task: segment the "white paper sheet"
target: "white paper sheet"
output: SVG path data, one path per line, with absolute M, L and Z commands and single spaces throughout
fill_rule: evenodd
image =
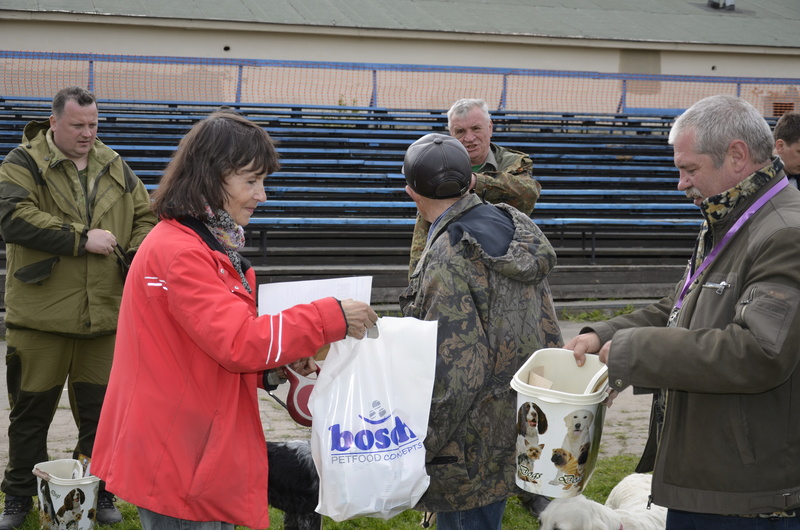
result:
M 283 310 L 298 304 L 311 302 L 326 297 L 331 296 L 340 300 L 351 299 L 362 301 L 369 304 L 371 300 L 371 292 L 372 276 L 361 276 L 359 277 L 333 278 L 329 279 L 271 283 L 258 285 L 258 294 L 259 314 L 275 314 Z

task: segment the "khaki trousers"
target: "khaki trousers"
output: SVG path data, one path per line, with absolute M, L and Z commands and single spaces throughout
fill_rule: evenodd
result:
M 18 496 L 36 496 L 36 477 L 31 473 L 34 465 L 48 460 L 47 447 L 48 432 L 66 382 L 68 384 L 69 402 L 78 430 L 78 438 L 74 453 L 75 458 L 82 454 L 90 457 L 113 358 L 115 334 L 89 339 L 75 339 L 33 330 L 8 329 L 6 363 L 10 411 L 9 440 L 9 460 L 0 489 L 5 493 Z

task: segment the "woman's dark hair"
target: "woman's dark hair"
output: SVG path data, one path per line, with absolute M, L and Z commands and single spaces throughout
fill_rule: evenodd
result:
M 281 168 L 273 141 L 263 128 L 232 111 L 220 109 L 193 126 L 180 142 L 160 181 L 159 186 L 153 194 L 153 210 L 160 219 L 172 219 L 190 216 L 206 220 L 205 203 L 214 211 L 222 209 L 226 198 L 224 183 L 227 176 L 245 168 L 260 174 L 270 174 Z

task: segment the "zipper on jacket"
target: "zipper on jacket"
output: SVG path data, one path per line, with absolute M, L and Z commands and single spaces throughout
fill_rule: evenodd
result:
M 663 422 L 660 428 L 660 432 L 657 433 L 656 453 L 653 462 L 654 469 L 658 464 L 662 449 L 663 437 L 667 421 L 669 391 L 668 388 L 663 390 L 664 395 L 663 416 L 662 420 Z M 649 497 L 648 508 L 649 510 L 650 501 L 652 501 L 652 492 Z
M 721 283 L 707 282 L 701 286 L 704 288 L 715 289 L 716 295 L 722 295 L 727 287 L 731 287 L 731 284 L 725 281 L 719 282 Z
M 117 157 L 115 157 L 104 166 L 101 169 L 94 178 L 91 187 L 91 194 L 89 189 L 84 190 L 86 198 L 86 204 L 88 225 L 91 226 L 92 222 L 92 205 L 96 199 L 98 186 L 97 185 L 101 177 L 109 172 L 109 169 Z M 89 185 L 89 176 L 87 172 L 87 188 Z M 88 171 L 88 164 L 87 169 Z
M 747 299 L 738 303 L 742 306 L 741 312 L 739 317 L 743 319 L 747 306 L 753 301 L 757 287 L 752 287 Z
M 90 177 L 88 171 L 89 166 L 87 161 L 86 173 L 86 186 L 81 182 L 80 171 L 77 167 L 76 163 L 70 159 L 64 158 L 54 162 L 49 166 L 55 169 L 57 165 L 71 163 L 75 171 L 75 177 L 80 188 L 84 194 L 84 211 L 86 222 L 87 231 L 91 228 L 92 222 L 91 207 L 91 203 L 88 190 Z M 69 178 L 71 178 L 68 168 L 62 167 L 57 169 Z

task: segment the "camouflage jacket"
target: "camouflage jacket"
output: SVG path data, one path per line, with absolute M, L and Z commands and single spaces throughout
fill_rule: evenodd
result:
M 490 148 L 496 162 L 496 167 L 490 163 L 485 163 L 476 174 L 476 185 L 474 191 L 479 197 L 492 204 L 503 203 L 513 206 L 526 215 L 530 215 L 540 194 L 541 186 L 532 176 L 532 161 L 529 156 L 521 152 L 505 148 L 493 143 Z M 410 255 L 409 275 L 413 272 L 425 245 L 430 224 L 418 215 L 415 226 Z
M 507 205 L 491 206 L 474 194 L 468 194 L 454 205 L 438 220 L 408 287 L 399 299 L 404 315 L 426 320 L 438 320 L 438 345 L 436 373 L 426 445 L 430 486 L 417 507 L 428 511 L 468 510 L 495 502 L 515 493 L 515 423 L 516 395 L 509 386 L 514 374 L 531 353 L 540 348 L 561 346 L 562 340 L 546 276 L 557 262 L 554 250 L 540 230 L 526 215 Z

